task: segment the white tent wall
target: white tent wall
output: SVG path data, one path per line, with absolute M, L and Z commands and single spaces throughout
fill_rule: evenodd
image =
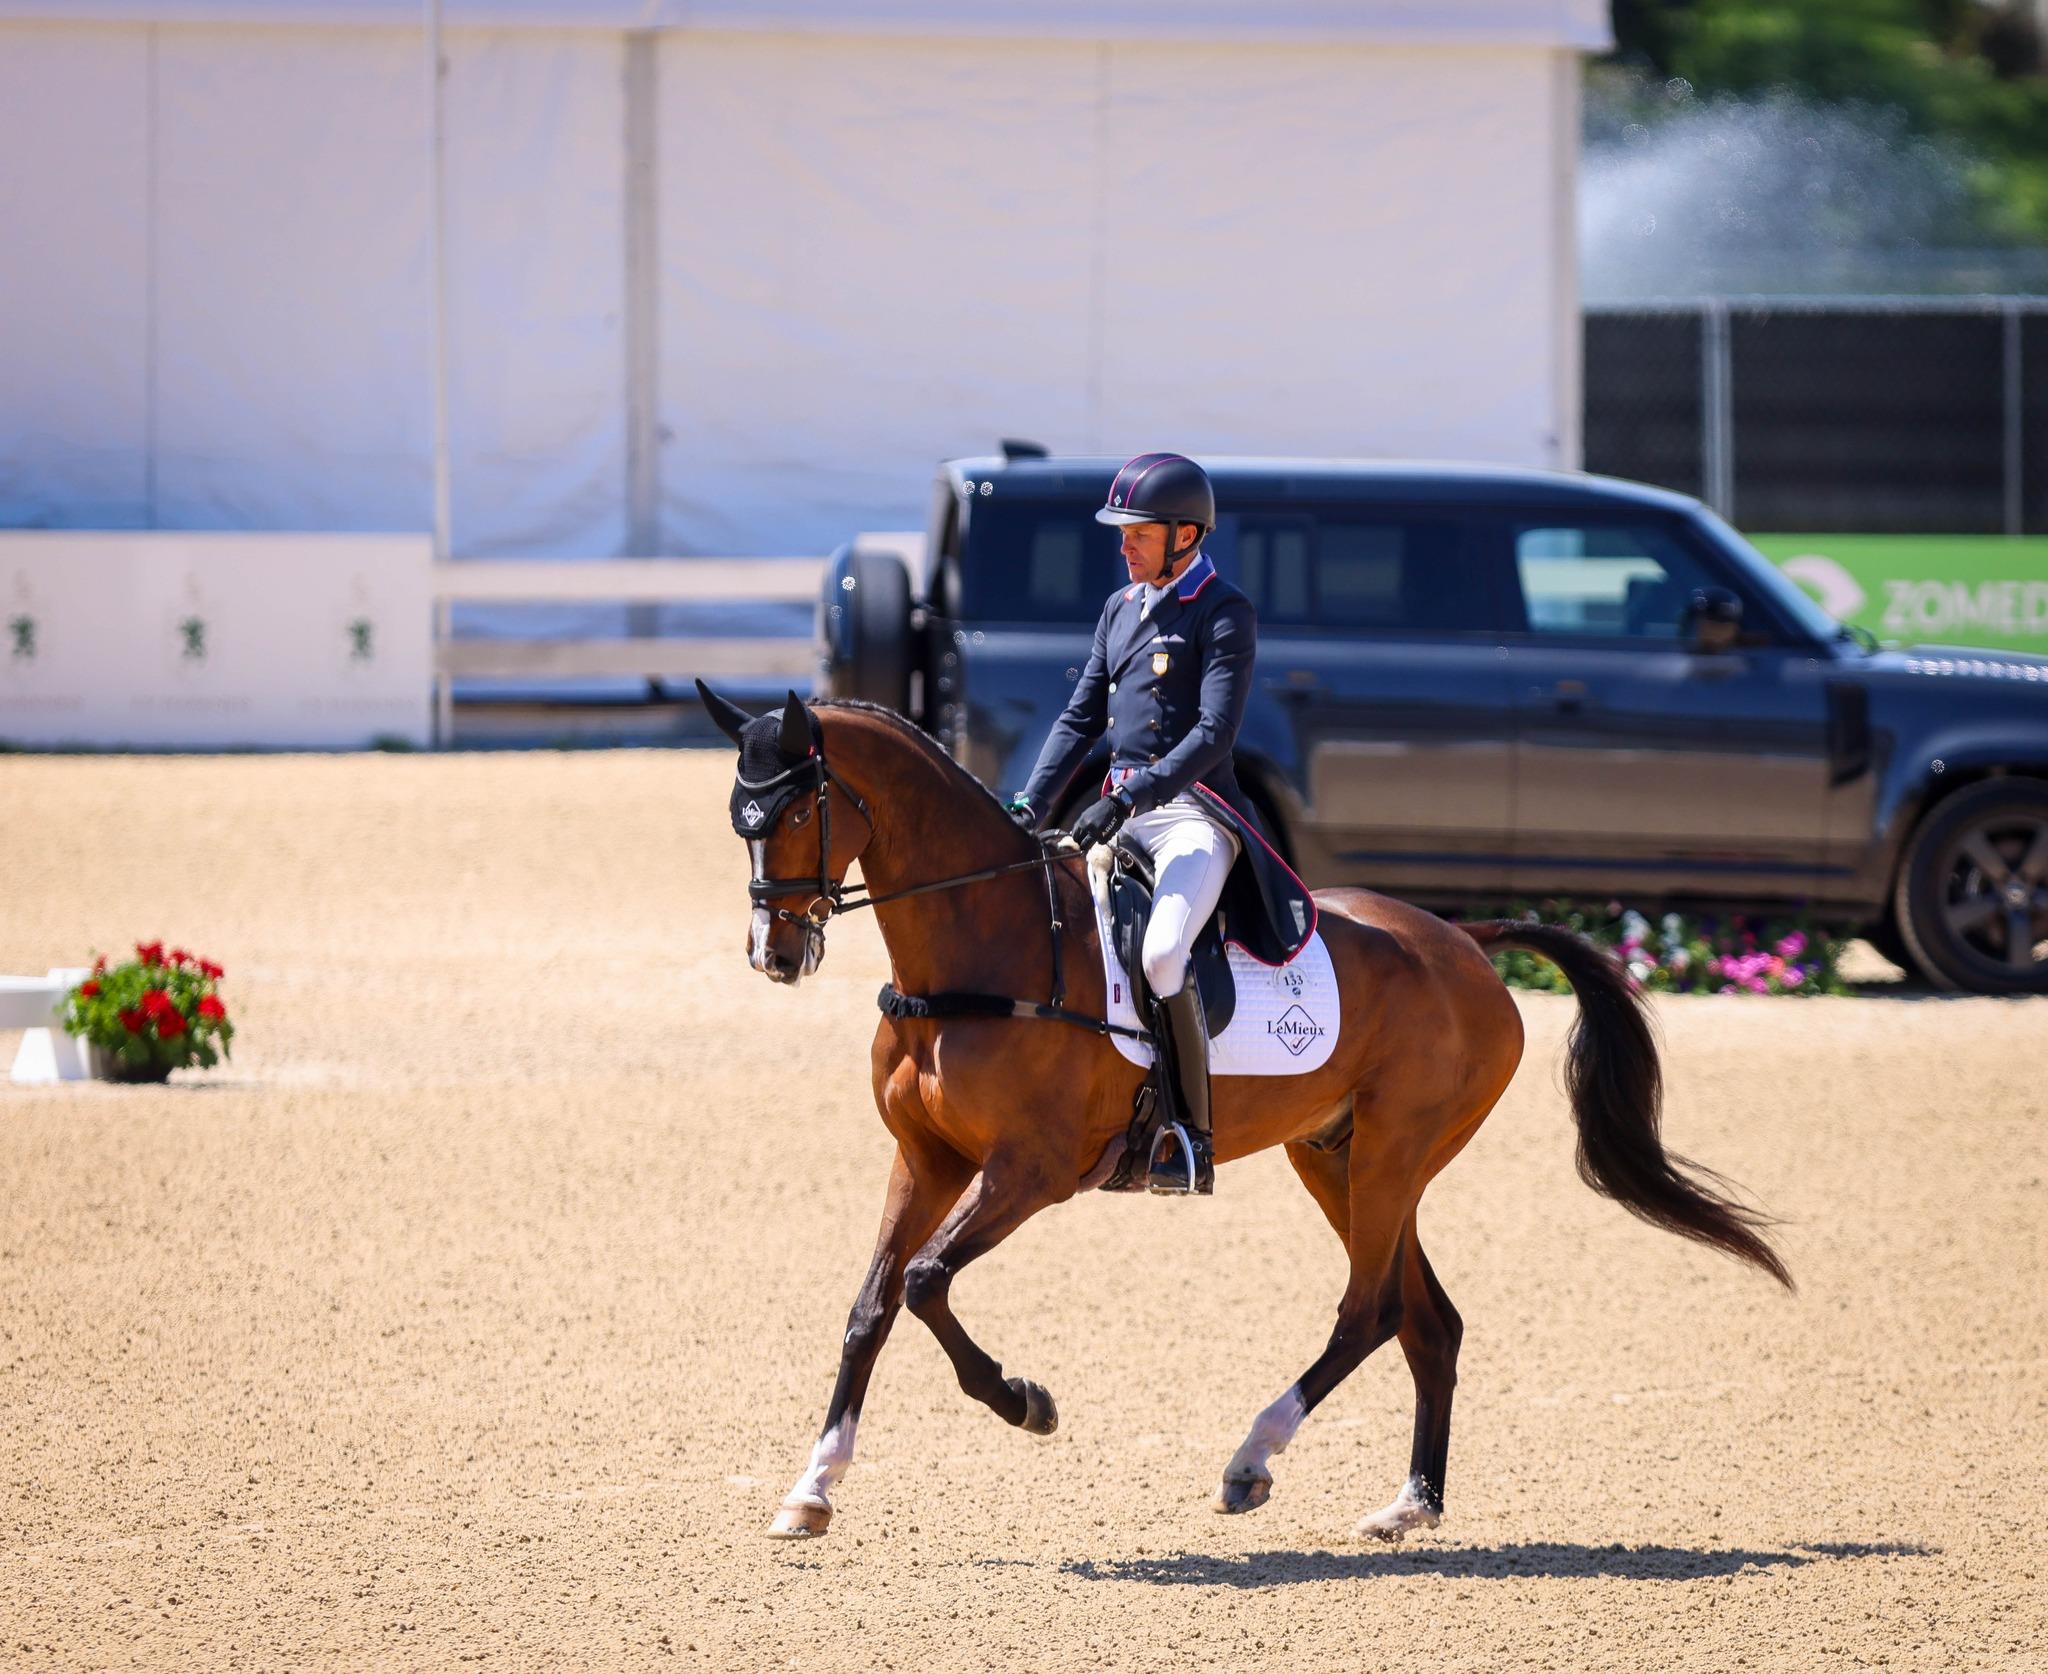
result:
M 687 31 L 661 41 L 662 419 L 672 438 L 662 474 L 666 532 L 681 550 L 823 549 L 855 528 L 921 522 L 929 462 L 1021 434 L 1067 451 L 1214 451 L 1421 455 L 1544 464 L 1572 462 L 1557 405 L 1558 193 L 1551 139 L 1558 54 L 1544 49 L 1036 42 L 722 34 Z
M 922 526 L 933 463 L 948 453 L 989 450 L 1004 433 L 1074 448 L 1092 435 L 1097 344 L 1090 331 L 1097 262 L 1098 51 L 1068 43 L 881 40 L 682 33 L 661 40 L 661 418 L 669 439 L 662 472 L 664 531 L 685 551 L 825 550 L 858 528 Z
M 0 172 L 0 213 L 11 231 L 0 315 L 0 524 L 122 528 L 419 530 L 431 523 L 426 75 L 418 30 L 174 26 L 69 28 L 30 24 L 0 26 L 0 153 L 27 164 Z M 623 233 L 621 35 L 601 32 L 472 30 L 449 35 L 451 422 L 456 539 L 465 550 L 614 554 L 624 539 Z
M 25 24 L 0 27 L 0 263 L 0 526 L 145 527 L 148 519 L 148 365 L 147 41 L 142 29 Z
M 1296 0 L 1167 8 L 1158 0 L 887 0 L 625 7 L 612 0 L 448 0 L 448 241 L 454 549 L 459 553 L 816 552 L 856 528 L 921 523 L 932 461 L 1021 434 L 1061 447 L 1450 455 L 1512 462 L 1575 463 L 1577 323 L 1569 209 L 1576 144 L 1576 52 L 1603 41 L 1599 0 Z M 0 526 L 420 531 L 432 524 L 428 76 L 417 7 L 389 0 L 239 6 L 208 0 L 105 0 L 95 24 L 47 0 L 0 0 L 0 225 Z

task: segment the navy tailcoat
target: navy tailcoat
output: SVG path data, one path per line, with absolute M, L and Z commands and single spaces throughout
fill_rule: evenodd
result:
M 1267 964 L 1285 963 L 1299 953 L 1313 931 L 1316 913 L 1308 891 L 1268 844 L 1234 773 L 1233 750 L 1249 697 L 1257 639 L 1256 615 L 1249 598 L 1219 575 L 1207 554 L 1200 554 L 1147 616 L 1143 583 L 1120 588 L 1108 597 L 1096 627 L 1091 652 L 1070 700 L 1051 730 L 1023 796 L 1036 811 L 1050 811 L 1098 738 L 1110 741 L 1113 775 L 1142 813 L 1191 791 L 1241 838 L 1242 853 L 1223 894 L 1228 936 Z

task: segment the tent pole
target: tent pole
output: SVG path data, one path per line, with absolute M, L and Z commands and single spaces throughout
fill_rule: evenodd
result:
M 451 492 L 448 397 L 445 124 L 445 69 L 442 38 L 442 0 L 424 0 L 431 149 L 429 187 L 430 209 L 430 274 L 432 295 L 431 374 L 433 409 L 432 468 L 433 501 L 433 562 L 445 563 L 451 555 Z M 434 743 L 441 749 L 453 745 L 452 678 L 439 667 L 441 654 L 452 638 L 452 609 L 436 585 L 434 639 L 436 653 Z

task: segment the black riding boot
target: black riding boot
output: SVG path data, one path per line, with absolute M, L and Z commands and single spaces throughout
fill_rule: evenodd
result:
M 1211 1134 L 1209 1056 L 1205 1019 L 1192 972 L 1177 994 L 1158 1003 L 1175 1094 L 1174 1113 L 1178 1120 L 1162 1127 L 1154 1148 L 1147 1179 L 1148 1189 L 1155 1193 L 1208 1195 L 1213 1192 L 1214 1174 Z

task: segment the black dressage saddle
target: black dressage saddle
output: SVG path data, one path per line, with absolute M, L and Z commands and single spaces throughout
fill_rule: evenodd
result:
M 1155 1000 L 1145 980 L 1142 957 L 1145 932 L 1152 910 L 1155 879 L 1151 861 L 1140 849 L 1118 842 L 1108 884 L 1113 949 L 1133 988 L 1134 1009 L 1149 1022 Z M 1204 924 L 1193 945 L 1191 969 L 1212 1042 L 1223 1033 L 1235 1014 L 1236 988 L 1223 940 L 1223 913 L 1219 910 Z

